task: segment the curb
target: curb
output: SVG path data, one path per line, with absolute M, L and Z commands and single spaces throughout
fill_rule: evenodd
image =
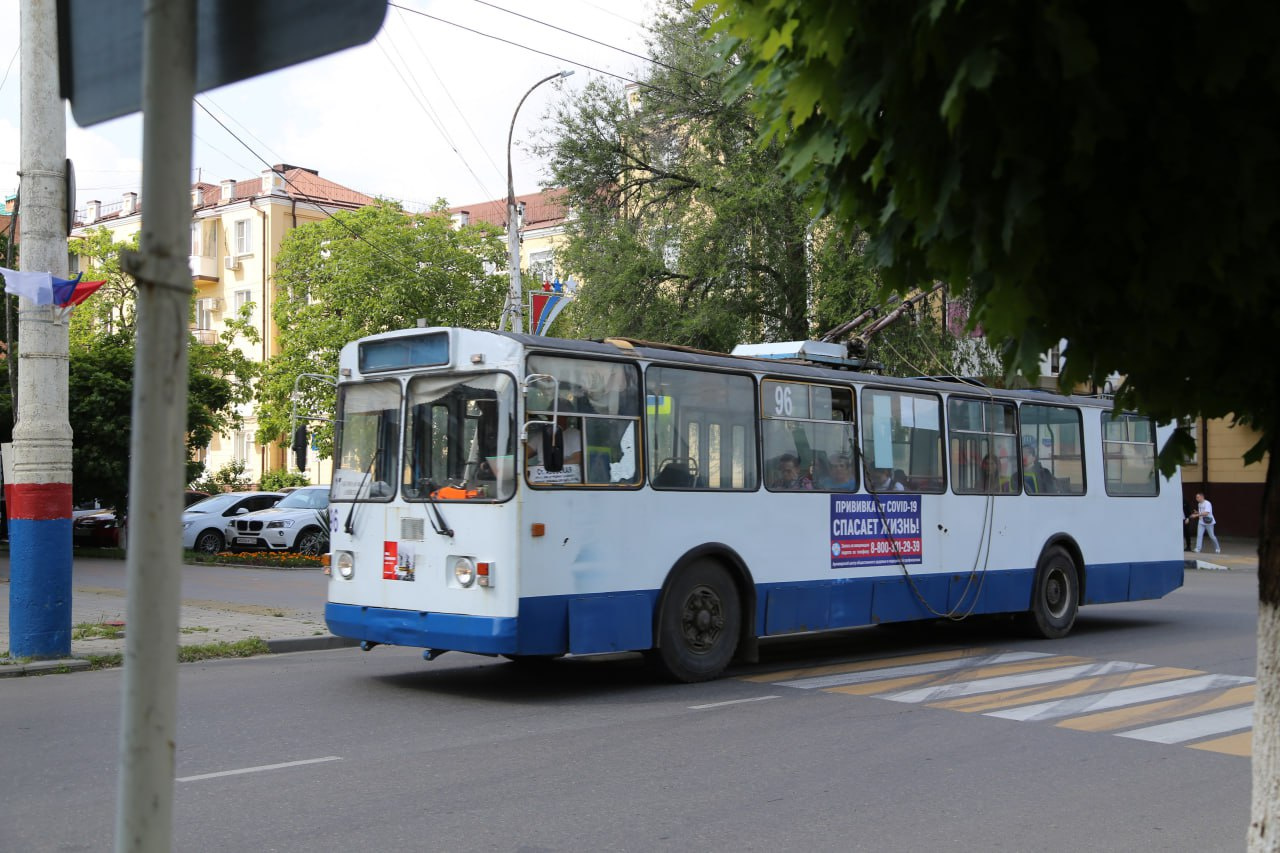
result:
M 354 639 L 330 635 L 325 636 L 285 639 L 265 640 L 270 652 L 274 654 L 289 653 L 304 651 L 326 650 L 357 646 L 360 642 Z
M 0 678 L 34 675 L 55 674 L 89 669 L 92 665 L 89 661 L 81 659 L 68 659 L 40 660 L 18 663 L 11 663 L 12 659 L 4 656 L 0 661 Z

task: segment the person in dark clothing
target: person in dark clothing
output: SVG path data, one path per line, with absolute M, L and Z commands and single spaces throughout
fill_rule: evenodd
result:
M 1197 524 L 1197 520 L 1193 515 L 1196 510 L 1193 502 L 1184 497 L 1182 504 L 1182 534 L 1184 542 L 1184 551 L 1188 551 L 1192 550 L 1192 540 Z

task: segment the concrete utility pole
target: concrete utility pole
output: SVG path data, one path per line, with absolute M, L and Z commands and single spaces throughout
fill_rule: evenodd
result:
M 143 222 L 139 252 L 122 256 L 123 265 L 137 282 L 137 329 L 131 440 L 129 521 L 135 530 L 147 530 L 147 535 L 130 537 L 127 553 L 127 624 L 115 851 L 168 851 L 172 844 L 174 756 L 176 735 L 177 645 L 182 559 L 180 517 L 185 479 L 185 436 L 188 387 L 187 317 L 193 288 L 189 266 L 190 185 L 196 58 L 196 0 L 145 0 L 143 7 Z
M 72 587 L 71 520 L 72 435 L 68 417 L 68 381 L 69 359 L 67 325 L 54 321 L 55 308 L 21 297 L 19 311 L 18 408 L 13 435 L 12 483 L 8 486 L 11 566 L 10 611 L 10 654 L 16 657 L 56 658 L 70 655 Z M 46 272 L 65 278 L 67 273 L 65 109 L 59 94 L 56 0 L 24 0 L 20 9 L 21 88 L 21 271 Z
M 509 131 L 507 151 L 508 183 L 507 214 L 507 235 L 509 258 L 509 286 L 506 300 L 499 324 L 499 331 L 508 330 L 516 332 L 523 332 L 523 294 L 519 257 L 519 218 L 517 214 L 514 191 L 511 152 L 516 119 L 521 106 L 537 87 L 547 82 L 572 75 L 573 70 L 563 70 L 539 80 L 522 97 L 513 113 Z

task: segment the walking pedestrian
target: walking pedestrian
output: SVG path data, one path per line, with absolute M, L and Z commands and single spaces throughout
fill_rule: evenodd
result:
M 1221 553 L 1219 542 L 1214 531 L 1216 520 L 1211 502 L 1207 500 L 1203 493 L 1196 493 L 1197 510 L 1193 515 L 1198 519 L 1195 552 L 1200 553 L 1202 546 L 1203 538 L 1206 532 L 1214 545 L 1215 553 Z

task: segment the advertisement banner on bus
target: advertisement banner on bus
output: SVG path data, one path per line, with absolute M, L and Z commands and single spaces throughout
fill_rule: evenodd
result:
M 831 569 L 840 569 L 899 564 L 922 564 L 923 548 L 921 514 L 921 495 L 882 495 L 861 496 L 832 494 L 830 507 Z

